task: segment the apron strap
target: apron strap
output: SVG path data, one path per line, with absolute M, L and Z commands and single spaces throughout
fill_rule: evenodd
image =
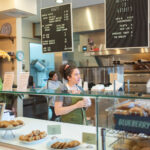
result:
M 86 125 L 87 125 L 87 121 L 85 109 L 83 107 L 82 109 L 83 120 L 83 124 Z

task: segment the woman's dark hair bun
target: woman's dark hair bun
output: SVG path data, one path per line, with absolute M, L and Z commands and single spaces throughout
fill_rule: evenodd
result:
M 62 77 L 66 80 L 68 80 L 68 78 L 66 77 L 71 76 L 72 73 L 75 68 L 77 68 L 76 65 L 67 63 L 65 64 L 63 64 L 60 68 L 60 72 Z

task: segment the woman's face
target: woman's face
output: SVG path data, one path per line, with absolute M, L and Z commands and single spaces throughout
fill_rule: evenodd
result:
M 53 81 L 57 81 L 58 79 L 58 78 L 57 74 L 54 74 L 52 79 Z
M 80 73 L 79 69 L 75 68 L 77 69 L 74 69 L 71 75 L 71 76 L 72 77 L 68 76 L 68 81 L 72 83 L 73 84 L 78 84 L 80 81 Z

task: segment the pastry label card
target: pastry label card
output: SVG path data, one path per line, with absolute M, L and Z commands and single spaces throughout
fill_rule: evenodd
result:
M 61 126 L 59 125 L 48 125 L 47 128 L 47 133 L 50 135 L 61 134 Z
M 12 91 L 12 87 L 14 79 L 14 72 L 5 72 L 4 77 L 3 87 L 3 91 Z
M 92 144 L 96 145 L 96 134 L 91 133 L 87 133 L 83 132 L 82 135 L 82 141 L 83 143 Z
M 26 91 L 27 89 L 28 82 L 29 76 L 29 72 L 20 72 L 19 74 L 19 78 L 17 87 L 17 91 Z

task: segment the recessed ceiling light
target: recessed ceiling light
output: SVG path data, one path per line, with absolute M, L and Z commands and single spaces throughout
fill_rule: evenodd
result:
M 63 3 L 63 0 L 56 0 L 56 3 Z

